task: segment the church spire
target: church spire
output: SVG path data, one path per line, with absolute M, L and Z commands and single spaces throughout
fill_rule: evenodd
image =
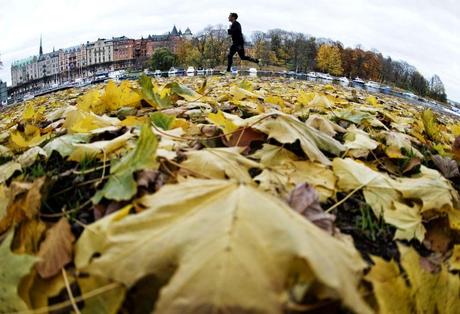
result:
M 39 56 L 42 56 L 43 54 L 42 39 L 42 35 L 40 35 L 40 45 L 39 52 Z

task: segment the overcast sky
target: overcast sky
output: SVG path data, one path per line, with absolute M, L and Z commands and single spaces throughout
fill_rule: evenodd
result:
M 245 36 L 250 36 L 253 31 L 277 28 L 310 34 L 317 37 L 325 37 L 340 41 L 346 46 L 355 46 L 360 43 L 366 50 L 374 48 L 394 59 L 402 59 L 417 67 L 425 77 L 429 78 L 435 73 L 439 75 L 444 83 L 450 99 L 460 101 L 460 1 L 454 0 L 423 1 L 405 0 L 366 1 L 362 0 L 249 0 L 234 0 L 230 1 L 204 0 L 184 1 L 168 0 L 15 0 L 0 0 L 0 52 L 4 67 L 0 72 L 0 79 L 10 83 L 10 65 L 12 61 L 38 53 L 39 39 L 42 33 L 45 52 L 94 40 L 124 35 L 136 38 L 150 34 L 161 34 L 170 30 L 174 24 L 183 30 L 189 26 L 194 34 L 208 25 L 227 24 L 228 12 L 238 12 Z

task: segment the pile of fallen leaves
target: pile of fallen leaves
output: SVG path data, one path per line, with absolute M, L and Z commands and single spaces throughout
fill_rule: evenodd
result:
M 460 310 L 460 200 L 459 195 L 460 123 L 450 117 L 419 108 L 389 96 L 371 95 L 354 89 L 285 79 L 227 77 L 158 79 L 142 77 L 136 82 L 109 83 L 84 90 L 69 89 L 2 110 L 0 129 L 0 313 L 242 313 L 332 313 L 346 310 L 358 313 L 454 313 Z

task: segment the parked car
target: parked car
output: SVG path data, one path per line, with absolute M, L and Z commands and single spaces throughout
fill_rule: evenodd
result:
M 388 93 L 391 92 L 392 88 L 389 86 L 381 86 L 380 89 L 380 91 L 384 93 Z
M 30 100 L 34 98 L 34 95 L 31 93 L 26 93 L 23 97 L 23 101 L 25 101 Z
M 168 76 L 175 76 L 177 73 L 177 69 L 173 67 L 172 66 L 168 72 Z
M 413 99 L 417 99 L 417 96 L 411 92 L 404 92 L 403 95 L 404 97 Z
M 351 81 L 356 84 L 363 85 L 365 84 L 364 80 L 363 80 L 358 77 L 357 77 Z
M 333 79 L 333 78 L 330 74 L 326 73 L 323 73 L 319 72 L 315 74 L 318 76 L 316 77 L 324 80 L 328 80 L 332 81 Z
M 380 84 L 376 82 L 372 81 L 369 81 L 365 83 L 365 86 L 369 88 L 378 89 L 380 88 Z

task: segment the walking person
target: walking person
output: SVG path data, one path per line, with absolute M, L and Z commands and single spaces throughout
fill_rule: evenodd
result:
M 238 17 L 238 13 L 230 13 L 228 19 L 232 24 L 228 30 L 228 34 L 232 36 L 232 44 L 228 56 L 228 61 L 227 72 L 231 71 L 233 61 L 233 57 L 237 52 L 241 59 L 241 60 L 245 60 L 253 62 L 259 65 L 259 60 L 245 55 L 244 44 L 244 40 L 242 32 L 241 24 L 237 21 Z

